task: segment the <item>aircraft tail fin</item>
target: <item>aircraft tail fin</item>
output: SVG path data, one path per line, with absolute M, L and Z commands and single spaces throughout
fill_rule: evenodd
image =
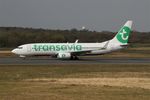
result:
M 119 31 L 116 35 L 111 41 L 111 42 L 115 44 L 126 45 L 128 44 L 129 37 L 131 32 L 132 24 L 133 22 L 130 20 L 125 23 L 125 24 Z

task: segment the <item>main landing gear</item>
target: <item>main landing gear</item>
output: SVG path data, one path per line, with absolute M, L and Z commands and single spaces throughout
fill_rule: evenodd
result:
M 78 60 L 80 59 L 76 56 L 71 56 L 71 58 L 69 59 L 74 60 Z

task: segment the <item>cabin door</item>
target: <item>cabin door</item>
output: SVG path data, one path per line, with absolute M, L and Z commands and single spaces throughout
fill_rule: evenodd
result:
M 27 52 L 31 52 L 31 45 L 27 45 Z

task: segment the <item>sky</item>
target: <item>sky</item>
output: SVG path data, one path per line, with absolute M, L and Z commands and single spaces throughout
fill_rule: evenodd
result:
M 83 25 L 84 27 L 85 25 L 86 29 L 98 31 L 111 31 L 115 32 L 128 20 L 133 20 L 134 24 L 133 29 L 134 30 L 142 32 L 146 32 L 150 31 L 150 0 L 0 0 L 0 26 L 8 27 L 30 27 L 35 28 L 56 29 L 73 29 L 71 28 L 81 29 Z

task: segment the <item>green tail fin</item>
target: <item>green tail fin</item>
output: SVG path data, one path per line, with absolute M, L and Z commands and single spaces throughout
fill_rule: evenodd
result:
M 113 42 L 121 44 L 127 44 L 128 43 L 130 32 L 131 34 L 132 21 L 127 21 L 125 25 L 122 27 L 114 38 L 113 40 L 112 38 Z

